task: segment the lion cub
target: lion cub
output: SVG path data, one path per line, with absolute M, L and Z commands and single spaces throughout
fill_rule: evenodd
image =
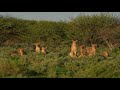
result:
M 40 51 L 44 54 L 46 54 L 46 51 L 47 47 L 42 47 L 42 51 Z
M 84 45 L 80 45 L 80 56 L 78 57 L 84 57 L 85 55 Z
M 96 50 L 97 44 L 92 44 L 91 47 L 86 47 L 86 52 L 88 56 L 90 56 L 94 55 L 95 57 L 96 53 Z
M 17 52 L 18 50 L 18 55 L 21 56 L 25 55 L 24 54 L 24 49 L 22 48 L 18 48 Z
M 110 58 L 109 55 L 110 49 L 106 49 L 108 50 L 104 50 L 104 51 L 99 54 L 106 59 Z
M 22 48 L 18 48 L 17 51 L 13 51 L 8 55 L 14 56 L 18 56 L 16 55 L 23 56 L 24 54 L 24 49 Z
M 36 52 L 37 54 L 40 53 L 40 44 L 39 43 L 35 43 L 36 48 Z

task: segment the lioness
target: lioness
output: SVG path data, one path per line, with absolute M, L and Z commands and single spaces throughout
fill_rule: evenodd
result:
M 78 40 L 72 40 L 72 42 L 70 54 L 71 57 L 77 56 L 77 44 Z

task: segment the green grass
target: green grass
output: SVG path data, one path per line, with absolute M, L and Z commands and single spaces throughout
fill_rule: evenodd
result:
M 3 78 L 42 78 L 119 78 L 120 76 L 120 65 L 119 67 L 120 61 L 120 51 L 118 50 L 112 50 L 114 51 L 110 53 L 112 57 L 108 59 L 105 59 L 99 56 L 99 55 L 89 58 L 91 57 L 78 58 L 80 57 L 74 58 L 72 58 L 69 56 L 67 48 L 60 51 L 58 53 L 54 52 L 50 52 L 46 55 L 41 55 L 43 54 L 36 55 L 34 51 L 32 52 L 28 52 L 22 58 L 18 56 L 14 57 L 10 56 L 8 56 L 8 53 L 13 50 L 14 50 L 14 48 L 6 47 L 1 47 L 0 50 L 1 50 L 0 57 L 0 77 Z M 98 54 L 98 52 L 96 53 Z

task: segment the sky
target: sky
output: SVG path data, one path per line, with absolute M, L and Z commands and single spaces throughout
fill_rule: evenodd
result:
M 23 19 L 32 20 L 44 20 L 57 21 L 61 20 L 66 21 L 71 20 L 69 19 L 77 16 L 81 14 L 82 13 L 87 14 L 85 15 L 99 14 L 101 13 L 99 12 L 0 12 L 0 15 L 5 15 L 19 18 Z M 114 15 L 120 15 L 120 12 L 109 12 L 112 13 Z

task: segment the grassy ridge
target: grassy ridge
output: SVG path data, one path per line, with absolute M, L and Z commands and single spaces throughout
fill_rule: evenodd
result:
M 105 13 L 100 15 L 86 16 L 85 15 L 76 17 L 77 18 L 70 19 L 72 20 L 68 22 L 58 21 L 60 22 L 46 21 L 42 21 L 24 20 L 11 17 L 5 17 L 1 16 L 0 19 L 0 53 L 0 77 L 10 77 L 21 78 L 21 77 L 25 78 L 29 77 L 32 78 L 36 77 L 43 78 L 93 78 L 116 78 L 120 77 L 120 66 L 119 68 L 120 60 L 119 61 L 120 55 L 119 45 L 120 41 L 120 22 L 119 18 L 114 16 L 110 14 L 105 14 Z M 82 58 L 78 58 L 72 59 L 74 58 L 69 57 L 70 48 L 71 44 L 71 39 L 75 38 L 79 40 L 78 46 L 79 45 L 84 44 L 89 47 L 91 43 L 96 43 L 100 46 L 97 49 L 97 54 L 95 57 L 87 58 L 89 57 Z M 110 52 L 110 54 L 111 58 L 107 59 L 105 59 L 99 56 L 99 53 L 108 47 L 104 40 L 103 39 L 105 35 L 113 45 L 116 45 L 113 51 Z M 47 52 L 49 52 L 45 55 L 40 54 L 36 56 L 35 52 L 34 43 L 40 41 L 41 45 L 42 46 L 46 46 L 48 47 Z M 14 56 L 9 56 L 10 52 L 15 50 L 20 47 L 24 48 L 26 53 L 24 57 Z M 79 53 L 79 47 L 78 49 L 78 55 Z

